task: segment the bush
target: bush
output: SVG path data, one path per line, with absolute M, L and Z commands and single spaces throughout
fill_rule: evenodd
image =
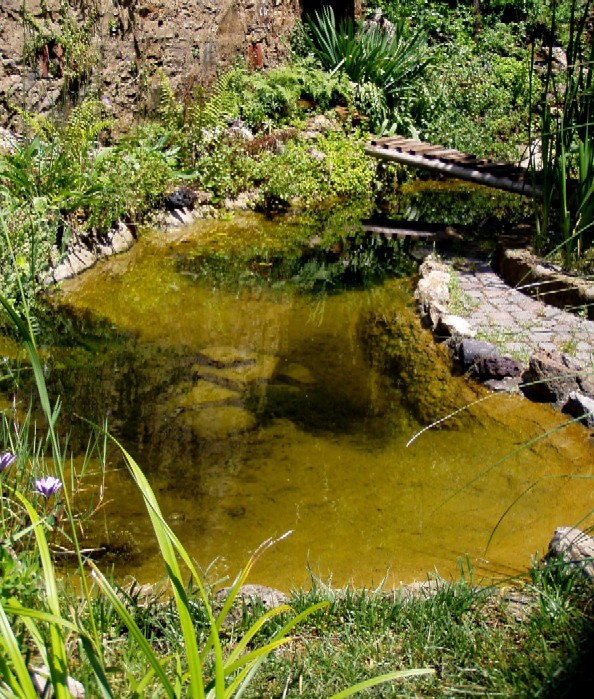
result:
M 515 162 L 519 157 L 519 145 L 527 143 L 531 101 L 529 60 L 526 51 L 517 56 L 501 55 L 496 46 L 478 48 L 473 42 L 445 45 L 439 50 L 435 62 L 426 71 L 426 86 L 414 108 L 415 123 L 426 140 L 483 156 L 495 156 Z
M 260 190 L 266 208 L 275 203 L 287 203 L 297 200 L 302 207 L 311 208 L 332 198 L 355 199 L 371 196 L 375 167 L 371 159 L 365 156 L 362 142 L 341 132 L 331 132 L 312 141 L 296 140 L 288 142 L 279 155 L 269 154 L 263 157 L 258 168 L 261 181 Z
M 253 130 L 261 130 L 263 125 L 277 126 L 289 123 L 299 117 L 303 109 L 314 108 L 318 111 L 325 111 L 338 104 L 345 105 L 352 101 L 352 86 L 344 74 L 329 75 L 315 66 L 311 60 L 305 59 L 287 66 L 271 70 L 264 73 L 242 73 L 240 88 L 242 99 L 240 114 L 243 121 Z
M 422 33 L 410 34 L 404 22 L 398 22 L 388 31 L 377 25 L 368 28 L 362 27 L 357 28 L 351 19 L 337 25 L 332 7 L 324 7 L 321 14 L 315 13 L 315 20 L 310 20 L 309 25 L 311 34 L 310 48 L 324 67 L 333 72 L 342 71 L 355 83 L 373 83 L 383 91 L 389 104 L 395 104 L 401 95 L 410 89 L 427 64 L 428 56 L 425 38 Z

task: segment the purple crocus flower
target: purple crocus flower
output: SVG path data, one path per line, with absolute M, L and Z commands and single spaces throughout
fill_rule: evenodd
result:
M 4 471 L 12 465 L 16 459 L 16 455 L 10 451 L 6 450 L 0 454 L 0 472 Z
M 57 493 L 62 487 L 62 483 L 59 479 L 52 476 L 48 476 L 35 481 L 34 493 L 35 492 L 42 495 L 47 498 L 48 498 Z

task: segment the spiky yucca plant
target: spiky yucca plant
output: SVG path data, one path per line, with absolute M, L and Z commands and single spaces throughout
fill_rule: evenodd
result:
M 352 19 L 342 20 L 338 25 L 332 8 L 326 5 L 320 13 L 315 12 L 315 18 L 309 18 L 307 23 L 311 33 L 308 37 L 310 48 L 316 56 L 328 70 L 334 71 L 343 70 L 354 83 L 373 83 L 384 92 L 389 103 L 393 106 L 402 94 L 411 88 L 415 79 L 421 74 L 427 64 L 429 57 L 425 36 L 421 33 L 409 34 L 404 22 L 400 21 L 387 29 L 376 24 L 369 27 L 362 26 L 358 27 Z

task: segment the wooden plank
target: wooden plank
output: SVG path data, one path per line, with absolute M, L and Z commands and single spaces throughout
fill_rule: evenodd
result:
M 437 158 L 445 160 L 451 156 L 459 155 L 459 151 L 452 149 L 444 149 L 446 148 L 429 153 L 425 156 L 430 159 Z
M 396 237 L 400 239 L 409 238 L 423 238 L 425 239 L 435 237 L 435 232 L 415 230 L 408 228 L 387 226 L 369 225 L 363 225 L 362 230 L 379 236 L 380 235 L 389 238 Z
M 459 153 L 457 155 L 453 155 L 443 159 L 444 161 L 447 160 L 458 163 L 466 163 L 475 165 L 479 162 L 475 155 L 471 154 Z
M 409 140 L 399 136 L 389 137 L 378 139 L 375 143 L 379 146 L 385 148 L 406 145 L 409 143 Z
M 542 192 L 541 188 L 532 184 L 505 176 L 498 176 L 479 169 L 477 159 L 471 160 L 466 159 L 454 160 L 449 159 L 445 161 L 438 159 L 432 159 L 409 153 L 375 147 L 368 144 L 364 151 L 369 155 L 378 158 L 432 171 L 439 172 L 445 175 L 520 194 L 541 196 Z
M 443 151 L 443 147 L 439 145 L 433 146 L 429 144 L 424 144 L 421 146 L 416 146 L 409 149 L 409 152 L 420 155 L 426 156 L 434 152 Z

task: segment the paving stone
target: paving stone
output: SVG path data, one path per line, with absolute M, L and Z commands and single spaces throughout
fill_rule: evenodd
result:
M 519 356 L 528 356 L 540 349 L 550 351 L 563 352 L 573 342 L 575 357 L 586 366 L 594 364 L 594 322 L 580 318 L 570 313 L 548 305 L 541 300 L 526 295 L 516 289 L 509 287 L 484 261 L 470 261 L 473 271 L 457 271 L 461 291 L 470 302 L 465 306 L 456 309 L 457 314 L 468 321 L 471 327 L 479 336 L 493 339 L 502 351 Z

